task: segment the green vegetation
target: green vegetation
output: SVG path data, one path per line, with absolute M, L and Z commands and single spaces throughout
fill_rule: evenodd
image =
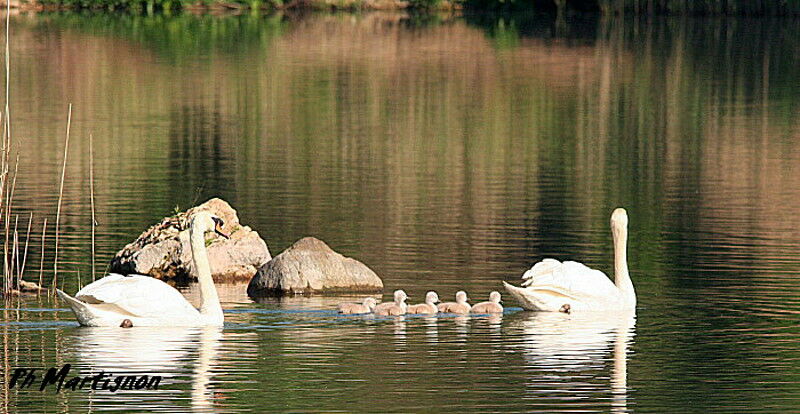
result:
M 88 13 L 45 13 L 35 20 L 33 27 L 42 34 L 48 34 L 55 30 L 67 30 L 78 33 L 106 36 L 136 43 L 143 46 L 157 54 L 161 60 L 177 64 L 189 60 L 195 59 L 197 55 L 211 52 L 228 55 L 234 55 L 269 46 L 273 40 L 284 32 L 287 24 L 283 17 L 275 14 L 269 15 L 218 16 L 183 13 L 172 16 L 157 14 L 150 16 L 134 14 Z
M 40 5 L 45 9 L 96 10 L 106 10 L 110 11 L 125 10 L 136 12 L 145 12 L 152 13 L 158 11 L 169 13 L 176 10 L 182 9 L 188 2 L 165 0 L 38 0 L 34 3 Z
M 124 10 L 141 13 L 163 12 L 167 14 L 181 10 L 230 10 L 234 11 L 249 10 L 308 9 L 349 10 L 382 9 L 396 9 L 407 8 L 420 11 L 459 8 L 484 11 L 516 11 L 523 10 L 543 12 L 587 11 L 605 14 L 674 15 L 800 15 L 800 0 L 410 0 L 406 1 L 392 0 L 377 1 L 369 0 L 150 0 L 28 0 L 27 5 L 48 10 L 57 9 L 86 10 Z
M 793 15 L 800 14 L 800 0 L 648 0 L 463 0 L 464 7 L 476 10 L 496 10 L 577 11 L 598 11 L 604 14 L 674 15 Z
M 583 3 L 596 3 L 600 10 L 604 13 L 667 14 L 731 15 L 783 15 L 800 13 L 800 1 L 796 0 L 594 0 L 590 1 L 579 1 Z
M 442 2 L 441 0 L 409 0 L 409 7 L 416 10 L 420 10 L 437 9 L 441 6 Z

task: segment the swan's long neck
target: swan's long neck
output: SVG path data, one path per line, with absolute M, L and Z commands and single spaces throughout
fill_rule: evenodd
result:
M 201 298 L 200 314 L 210 321 L 215 322 L 221 325 L 223 318 L 223 313 L 216 288 L 213 280 L 205 242 L 204 232 L 196 229 L 193 226 L 190 230 L 190 242 L 194 264 L 196 270 L 200 288 Z
M 633 285 L 629 273 L 627 261 L 627 229 L 625 225 L 620 223 L 614 223 L 612 229 L 614 245 L 614 257 L 615 279 L 615 284 L 620 290 L 628 301 L 635 303 L 635 294 Z

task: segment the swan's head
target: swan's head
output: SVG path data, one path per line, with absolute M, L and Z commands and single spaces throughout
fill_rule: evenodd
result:
M 464 291 L 458 291 L 456 294 L 456 302 L 459 303 L 464 303 L 468 301 L 468 297 L 466 292 Z
M 435 304 L 440 302 L 439 298 L 437 293 L 433 291 L 430 291 L 426 293 L 426 297 L 425 302 L 429 304 Z
M 368 297 L 364 299 L 363 304 L 365 306 L 372 310 L 376 307 L 377 303 L 376 299 L 372 297 Z
M 496 291 L 492 291 L 489 296 L 490 303 L 491 302 L 498 303 L 498 305 L 501 301 L 501 295 L 500 293 Z
M 395 303 L 400 304 L 405 302 L 408 298 L 407 294 L 402 290 L 396 290 L 394 293 L 394 299 Z
M 616 208 L 612 214 L 611 219 L 611 224 L 612 228 L 617 227 L 622 228 L 626 228 L 628 224 L 628 216 L 626 210 L 623 208 Z
M 217 216 L 211 213 L 204 211 L 202 211 L 195 214 L 192 219 L 191 228 L 195 231 L 199 231 L 203 234 L 212 231 L 229 240 L 230 236 L 222 231 L 224 224 L 223 220 Z

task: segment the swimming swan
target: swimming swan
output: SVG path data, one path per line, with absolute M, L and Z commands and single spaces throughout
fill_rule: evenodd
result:
M 374 314 L 380 316 L 395 316 L 404 315 L 407 310 L 407 305 L 405 302 L 408 298 L 406 293 L 402 290 L 396 290 L 393 296 L 395 301 L 391 302 L 384 302 L 377 305 L 374 309 Z
M 212 277 L 206 247 L 205 232 L 214 231 L 223 237 L 228 238 L 221 230 L 223 223 L 221 219 L 207 212 L 199 212 L 194 215 L 189 231 L 192 255 L 201 293 L 201 306 L 199 310 L 194 308 L 177 290 L 160 280 L 144 275 L 125 276 L 112 273 L 86 286 L 77 293 L 74 298 L 58 289 L 57 294 L 69 304 L 80 324 L 84 326 L 118 326 L 128 318 L 134 327 L 141 326 L 223 326 L 223 313 Z
M 592 269 L 580 263 L 570 261 L 560 262 L 554 259 L 545 259 L 535 265 L 522 276 L 524 281 L 522 288 L 503 282 L 507 291 L 519 301 L 525 309 L 539 311 L 558 311 L 565 307 L 570 311 L 593 310 L 635 310 L 636 298 L 633 285 L 629 275 L 626 254 L 628 215 L 623 208 L 616 208 L 611 217 L 611 225 L 614 247 L 615 284 L 601 271 Z
M 471 313 L 487 314 L 488 313 L 503 313 L 503 306 L 500 304 L 501 300 L 501 294 L 496 291 L 492 291 L 489 296 L 489 302 L 482 302 L 475 305 L 470 309 Z
M 436 315 L 438 312 L 437 303 L 439 303 L 439 299 L 438 294 L 434 291 L 430 291 L 426 293 L 425 302 L 420 304 L 410 305 L 407 308 L 407 314 L 421 314 Z
M 458 291 L 455 296 L 457 302 L 449 302 L 439 303 L 438 308 L 439 312 L 444 313 L 467 314 L 471 311 L 471 306 L 468 302 L 468 297 L 466 292 L 462 291 Z
M 366 297 L 361 304 L 357 303 L 343 303 L 338 306 L 338 312 L 342 314 L 364 314 L 373 312 L 374 308 L 376 307 L 377 303 L 376 299 L 372 297 Z

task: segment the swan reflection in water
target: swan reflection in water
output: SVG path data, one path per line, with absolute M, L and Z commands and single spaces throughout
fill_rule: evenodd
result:
M 98 373 L 102 371 L 115 375 L 162 375 L 163 379 L 157 390 L 120 390 L 115 393 L 107 391 L 93 391 L 86 394 L 90 400 L 90 404 L 110 408 L 117 406 L 136 411 L 185 411 L 185 407 L 172 405 L 186 400 L 179 395 L 187 392 L 177 384 L 189 382 L 179 378 L 191 377 L 191 406 L 193 411 L 215 412 L 210 384 L 213 371 L 217 365 L 220 344 L 223 334 L 222 327 L 171 328 L 161 327 L 135 327 L 130 329 L 112 328 L 81 328 L 75 330 L 75 345 L 76 359 L 83 373 Z
M 567 314 L 551 312 L 522 312 L 509 319 L 509 327 L 520 331 L 521 341 L 513 346 L 521 348 L 526 367 L 533 373 L 527 386 L 533 393 L 543 389 L 534 390 L 536 384 L 546 385 L 545 389 L 571 389 L 578 393 L 587 392 L 587 376 L 597 377 L 593 372 L 605 370 L 610 359 L 613 363 L 610 377 L 611 407 L 613 412 L 623 412 L 627 410 L 627 366 L 628 348 L 635 334 L 635 315 L 631 312 L 586 312 Z M 594 390 L 600 392 L 607 390 L 604 386 Z M 546 380 L 550 384 L 541 384 Z

